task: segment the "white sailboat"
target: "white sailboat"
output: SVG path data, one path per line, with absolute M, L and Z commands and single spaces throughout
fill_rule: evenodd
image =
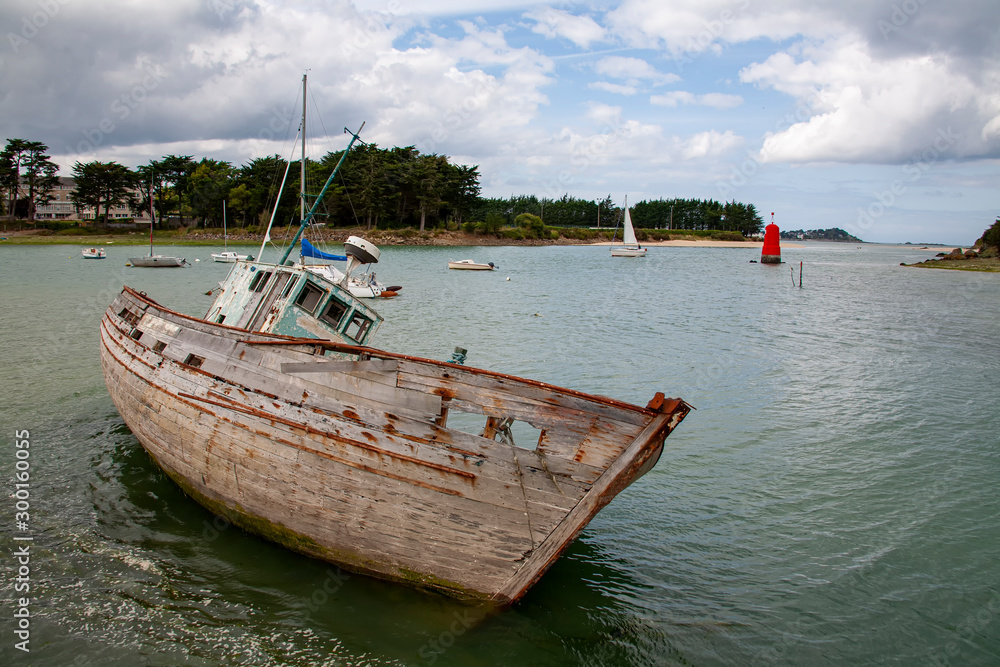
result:
M 224 242 L 224 251 L 220 253 L 211 253 L 212 261 L 223 263 L 233 263 L 237 261 L 244 260 L 253 259 L 252 255 L 240 254 L 233 251 L 228 251 L 228 244 L 227 242 L 228 236 L 226 220 L 226 212 L 225 201 L 223 201 Z
M 632 223 L 628 207 L 626 197 L 624 215 L 624 222 L 623 245 L 619 247 L 611 246 L 611 257 L 641 257 L 645 256 L 647 249 L 643 247 L 638 243 Z
M 188 264 L 185 258 L 181 258 L 154 254 L 153 247 L 153 226 L 155 221 L 153 205 L 153 193 L 151 184 L 149 196 L 150 196 L 150 251 L 148 256 L 130 257 L 128 262 L 134 267 L 157 268 L 171 268 L 182 267 Z

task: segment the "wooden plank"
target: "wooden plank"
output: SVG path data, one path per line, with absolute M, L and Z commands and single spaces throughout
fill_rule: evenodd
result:
M 398 367 L 398 361 L 374 359 L 372 360 L 350 361 L 326 361 L 306 363 L 283 363 L 280 368 L 282 373 L 336 373 L 367 372 L 394 373 Z
M 400 360 L 400 386 L 414 385 L 428 387 L 451 395 L 452 390 L 458 396 L 504 396 L 506 401 L 522 401 L 536 409 L 547 406 L 557 413 L 565 411 L 571 415 L 581 413 L 601 415 L 608 419 L 636 424 L 646 422 L 649 417 L 647 413 L 604 397 L 586 396 L 560 387 L 540 386 L 534 382 L 508 376 L 498 377 L 459 366 L 440 366 L 420 363 L 410 360 Z M 469 398 L 470 403 L 484 405 L 491 404 Z

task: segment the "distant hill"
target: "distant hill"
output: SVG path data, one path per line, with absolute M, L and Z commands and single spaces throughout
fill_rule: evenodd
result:
M 833 228 L 831 229 L 802 231 L 802 230 L 780 231 L 780 238 L 784 240 L 815 240 L 836 241 L 858 243 L 863 243 L 863 241 L 839 228 Z

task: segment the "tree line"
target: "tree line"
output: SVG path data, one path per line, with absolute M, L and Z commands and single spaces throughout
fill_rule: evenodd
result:
M 389 229 L 437 227 L 474 221 L 487 230 L 513 224 L 521 214 L 536 215 L 549 227 L 614 227 L 621 222 L 622 207 L 609 196 L 589 201 L 567 195 L 557 199 L 513 195 L 508 198 L 482 198 L 478 167 L 452 164 L 446 156 L 422 153 L 413 146 L 384 149 L 368 142 L 353 149 L 318 208 L 317 221 L 331 221 L 334 225 Z M 209 158 L 196 161 L 191 155 L 168 155 L 132 170 L 116 162 L 76 162 L 72 168 L 77 190 L 70 195 L 78 208 L 92 208 L 100 222 L 113 208 L 124 207 L 136 213 L 154 210 L 156 221 L 177 216 L 182 226 L 221 227 L 224 205 L 231 225 L 243 227 L 265 227 L 274 212 L 275 225 L 281 226 L 299 220 L 301 164 L 275 155 L 254 159 L 241 166 Z M 763 223 L 753 204 L 694 199 L 643 200 L 630 206 L 633 225 L 638 228 L 737 231 L 745 236 L 761 232 Z M 52 200 L 58 166 L 51 162 L 42 143 L 10 138 L 0 157 L 0 188 L 5 194 L 5 214 L 34 221 L 37 208 Z M 306 160 L 307 191 L 317 192 L 344 154 L 334 150 L 319 160 Z M 286 170 L 289 175 L 276 210 L 273 204 Z M 307 210 L 316 200 L 306 196 Z

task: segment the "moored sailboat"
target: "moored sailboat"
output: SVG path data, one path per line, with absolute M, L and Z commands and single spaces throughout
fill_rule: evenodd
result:
M 150 188 L 150 238 L 149 236 L 150 250 L 149 255 L 129 258 L 129 264 L 136 267 L 153 268 L 177 268 L 185 266 L 188 264 L 185 258 L 174 257 L 154 254 L 153 245 L 153 229 L 155 220 L 153 207 L 152 188 Z
M 224 251 L 220 253 L 210 253 L 214 262 L 225 263 L 232 263 L 241 260 L 253 259 L 252 255 L 240 254 L 234 251 L 228 251 L 228 234 L 226 220 L 226 212 L 225 201 L 223 201 L 224 244 Z
M 624 210 L 623 235 L 623 245 L 618 247 L 612 246 L 611 253 L 611 257 L 641 257 L 645 256 L 647 249 L 641 246 L 638 242 L 632 223 L 626 197 Z

